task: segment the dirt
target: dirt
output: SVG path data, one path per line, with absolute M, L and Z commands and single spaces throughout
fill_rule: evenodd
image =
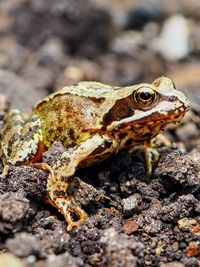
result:
M 106 1 L 90 0 L 85 1 L 59 0 L 55 1 L 33 0 L 2 0 L 0 6 L 0 126 L 2 127 L 3 119 L 10 107 L 19 108 L 27 113 L 35 103 L 45 95 L 62 86 L 85 80 L 94 80 L 120 86 L 142 82 L 149 82 L 161 75 L 166 75 L 173 79 L 178 89 L 183 90 L 191 101 L 191 109 L 179 127 L 170 127 L 166 133 L 172 145 L 165 146 L 158 142 L 159 161 L 151 177 L 146 177 L 144 156 L 139 150 L 132 158 L 127 151 L 120 152 L 99 165 L 77 171 L 70 184 L 68 191 L 88 214 L 88 219 L 79 227 L 67 233 L 65 220 L 59 212 L 45 201 L 48 172 L 29 166 L 11 166 L 8 172 L 0 174 L 0 267 L 117 267 L 140 267 L 144 266 L 155 267 L 200 267 L 200 91 L 199 60 L 200 52 L 198 44 L 200 15 L 197 8 L 199 1 L 191 1 L 190 6 L 184 1 L 155 1 L 151 4 L 144 1 Z M 159 35 L 163 25 L 169 17 L 179 12 L 190 24 L 190 40 L 194 44 L 184 58 L 171 60 L 153 50 L 151 44 Z M 49 150 L 43 154 L 42 161 L 52 165 L 65 149 L 61 144 L 55 142 Z

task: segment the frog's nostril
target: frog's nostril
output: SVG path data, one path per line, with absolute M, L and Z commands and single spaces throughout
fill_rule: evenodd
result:
M 176 96 L 170 96 L 169 99 L 169 101 L 175 101 L 177 99 Z

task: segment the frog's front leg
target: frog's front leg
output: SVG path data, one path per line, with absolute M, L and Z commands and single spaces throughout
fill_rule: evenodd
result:
M 60 160 L 53 167 L 53 172 L 49 176 L 47 184 L 48 197 L 51 204 L 57 208 L 64 216 L 68 224 L 67 230 L 70 231 L 74 227 L 79 226 L 82 222 L 86 220 L 87 215 L 75 202 L 72 196 L 68 196 L 67 192 L 69 180 L 74 174 L 78 165 L 84 160 L 93 155 L 98 148 L 102 148 L 106 142 L 110 142 L 109 152 L 114 150 L 114 143 L 108 138 L 98 135 L 96 135 L 91 138 L 85 141 L 78 146 L 73 147 L 68 149 L 67 151 L 63 153 Z M 73 220 L 74 213 L 78 218 L 78 220 Z M 108 152 L 108 148 L 105 148 L 105 152 Z
M 136 146 L 131 148 L 129 151 L 132 155 L 136 150 L 142 150 L 144 154 L 144 157 L 146 165 L 146 174 L 147 176 L 151 176 L 153 172 L 153 169 L 156 164 L 158 161 L 159 157 L 159 153 L 153 141 L 151 139 L 150 141 L 146 141 L 141 145 Z
M 0 149 L 1 158 L 3 162 L 4 166 L 9 165 L 18 165 L 25 164 L 36 161 L 41 157 L 43 151 L 41 147 L 42 139 L 42 133 L 41 128 L 40 119 L 37 115 L 31 116 L 26 122 L 21 112 L 17 110 L 11 110 L 7 115 L 5 119 L 4 125 L 1 138 Z
M 153 169 L 157 163 L 159 158 L 159 153 L 157 149 L 157 143 L 161 145 L 163 145 L 169 147 L 171 144 L 170 140 L 164 135 L 163 134 L 159 134 L 152 140 L 146 141 L 143 146 L 144 155 L 146 163 L 147 172 L 147 176 L 151 176 L 153 171 Z
M 151 176 L 153 172 L 154 167 L 157 163 L 159 158 L 159 153 L 155 145 L 152 141 L 148 141 L 150 142 L 145 142 L 143 149 L 145 161 L 146 163 L 146 174 L 147 176 Z

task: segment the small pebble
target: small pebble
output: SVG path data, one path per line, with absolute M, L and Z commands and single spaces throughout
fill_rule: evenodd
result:
M 161 54 L 165 59 L 172 60 L 180 60 L 187 57 L 189 54 L 191 49 L 190 44 L 190 40 L 189 38 L 190 36 L 188 23 L 185 17 L 181 15 L 177 14 L 172 16 L 166 20 L 163 27 L 159 38 L 154 40 L 152 44 L 151 45 L 153 49 Z
M 129 216 L 133 215 L 137 210 L 138 212 L 139 207 L 139 203 L 140 204 L 142 200 L 140 195 L 139 194 L 136 194 L 132 195 L 125 199 L 122 199 L 123 212 L 125 216 Z

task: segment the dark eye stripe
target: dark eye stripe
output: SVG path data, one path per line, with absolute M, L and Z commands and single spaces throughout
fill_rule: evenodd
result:
M 103 120 L 103 124 L 104 126 L 108 126 L 110 124 L 115 121 L 119 121 L 125 118 L 132 116 L 135 112 L 133 105 L 133 103 L 132 98 L 126 97 L 128 98 L 121 99 L 116 101 L 115 105 L 109 110 L 109 112 L 104 115 Z

